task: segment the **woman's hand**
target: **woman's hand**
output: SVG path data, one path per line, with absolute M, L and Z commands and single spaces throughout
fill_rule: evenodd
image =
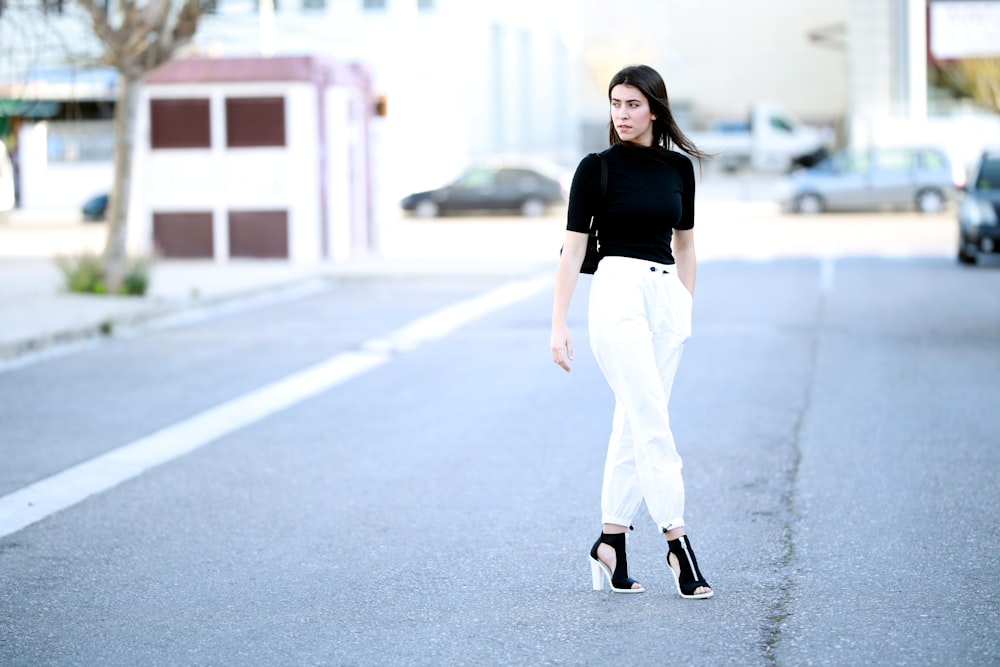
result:
M 557 326 L 553 325 L 550 342 L 552 360 L 567 372 L 571 372 L 571 368 L 568 362 L 573 360 L 573 347 L 571 335 L 567 326 Z
M 674 256 L 678 277 L 693 297 L 695 289 L 696 271 L 696 257 L 694 243 L 694 229 L 687 230 L 674 230 L 672 244 L 672 252 Z
M 573 345 L 567 322 L 568 312 L 571 298 L 580 274 L 580 269 L 586 253 L 588 234 L 571 231 L 567 231 L 556 274 L 550 345 L 551 359 L 568 373 L 571 369 L 568 362 L 573 360 Z

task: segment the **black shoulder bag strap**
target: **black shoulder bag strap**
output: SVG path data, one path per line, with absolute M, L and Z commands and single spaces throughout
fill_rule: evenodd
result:
M 592 216 L 589 229 L 586 253 L 580 271 L 581 273 L 590 274 L 595 273 L 598 264 L 601 258 L 599 244 L 597 236 L 598 230 L 593 218 L 597 216 Z M 593 153 L 599 158 L 601 169 L 601 198 L 599 204 L 599 208 L 604 206 L 603 205 L 606 194 L 608 174 L 606 160 L 603 152 L 599 153 Z M 562 253 L 562 249 L 560 249 L 560 256 Z
M 598 239 L 598 229 L 595 223 L 595 216 L 592 216 L 588 238 L 587 251 L 581 269 L 581 273 L 592 274 L 596 271 L 598 264 L 601 260 L 600 247 Z M 607 187 L 608 172 L 605 155 L 602 151 L 601 153 L 595 153 L 600 161 L 601 171 L 601 196 L 599 208 L 602 208 L 605 200 Z
M 606 193 L 608 176 L 607 171 L 607 167 L 605 155 L 603 152 L 597 153 L 601 166 L 601 201 L 602 205 Z

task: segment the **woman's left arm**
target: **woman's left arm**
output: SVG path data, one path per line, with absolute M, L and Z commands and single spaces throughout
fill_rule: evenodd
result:
M 679 279 L 693 296 L 695 290 L 696 268 L 696 257 L 694 243 L 694 229 L 673 230 L 672 251 L 675 261 Z

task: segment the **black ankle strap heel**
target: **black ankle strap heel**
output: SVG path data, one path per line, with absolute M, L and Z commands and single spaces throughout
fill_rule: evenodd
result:
M 643 587 L 632 588 L 637 582 L 628 576 L 628 571 L 626 551 L 626 537 L 624 533 L 616 534 L 603 533 L 594 544 L 590 552 L 590 559 L 593 590 L 602 590 L 606 578 L 612 592 L 619 593 L 636 593 L 645 592 Z M 598 548 L 602 543 L 610 546 L 615 550 L 616 561 L 614 573 L 598 556 Z
M 699 587 L 711 588 L 700 572 L 694 552 L 686 535 L 682 536 L 674 540 L 668 540 L 668 548 L 667 563 L 673 575 L 678 592 L 682 597 L 692 599 L 706 599 L 712 597 L 713 591 L 694 593 Z

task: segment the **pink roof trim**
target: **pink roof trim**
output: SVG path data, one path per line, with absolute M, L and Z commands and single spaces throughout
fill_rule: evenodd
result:
M 367 71 L 360 64 L 336 62 L 313 56 L 289 56 L 268 58 L 251 57 L 239 58 L 205 58 L 175 59 L 165 63 L 150 73 L 145 82 L 151 84 L 188 83 L 259 82 L 311 81 L 318 83 L 324 82 L 338 84 L 368 86 L 369 80 Z

